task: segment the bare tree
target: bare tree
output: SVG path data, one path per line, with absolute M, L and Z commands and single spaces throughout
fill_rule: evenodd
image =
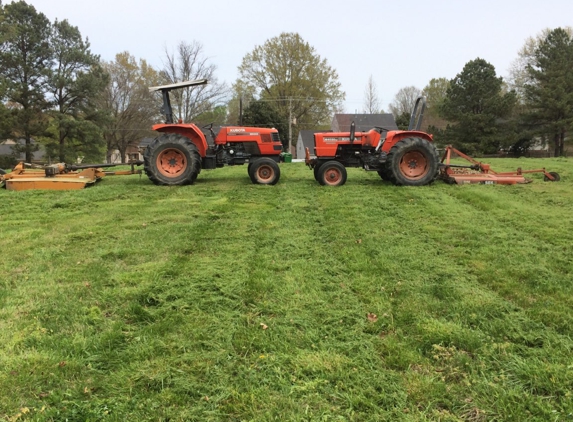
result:
M 377 91 L 376 83 L 374 81 L 372 75 L 370 75 L 365 91 L 364 103 L 363 112 L 369 114 L 375 114 L 383 112 L 380 105 L 380 100 Z
M 389 107 L 391 112 L 397 120 L 401 116 L 406 114 L 410 114 L 415 104 L 416 100 L 421 94 L 421 90 L 414 86 L 409 86 L 400 89 L 394 98 L 392 102 Z
M 160 73 L 161 77 L 165 84 L 200 79 L 207 79 L 210 84 L 175 90 L 170 93 L 174 116 L 186 122 L 190 122 L 199 114 L 212 110 L 215 106 L 223 103 L 226 98 L 228 89 L 224 83 L 218 83 L 215 73 L 217 66 L 208 63 L 208 59 L 203 56 L 203 45 L 196 41 L 189 43 L 182 41 L 177 45 L 176 53 L 170 53 L 166 46 L 165 51 L 166 62 L 163 69 Z
M 125 163 L 126 150 L 131 145 L 137 145 L 144 136 L 152 136 L 151 125 L 159 120 L 160 101 L 147 89 L 159 83 L 157 71 L 147 64 L 145 60 L 136 61 L 127 51 L 116 55 L 115 61 L 108 63 L 103 63 L 103 67 L 110 76 L 110 81 L 101 99 L 101 107 L 108 112 L 111 117 L 105 126 L 104 137 L 106 141 L 107 153 L 106 157 L 109 162 L 114 148 L 120 151 L 121 161 Z

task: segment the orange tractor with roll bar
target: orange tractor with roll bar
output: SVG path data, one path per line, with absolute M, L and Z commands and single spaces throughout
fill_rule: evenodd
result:
M 341 186 L 347 181 L 346 167 L 361 167 L 368 171 L 376 171 L 383 180 L 388 180 L 396 185 L 415 186 L 427 185 L 433 181 L 438 174 L 439 166 L 439 156 L 433 141 L 432 135 L 420 131 L 425 105 L 425 97 L 419 97 L 416 102 L 412 113 L 408 130 L 389 130 L 383 127 L 376 127 L 366 132 L 356 132 L 354 121 L 351 125 L 350 132 L 331 132 L 315 133 L 314 137 L 316 158 L 310 159 L 310 149 L 306 149 L 306 163 L 314 172 L 314 176 L 320 185 Z
M 150 143 L 144 153 L 144 170 L 151 181 L 158 185 L 184 185 L 193 184 L 202 169 L 213 169 L 227 165 L 241 165 L 248 164 L 248 174 L 253 184 L 275 185 L 280 180 L 280 169 L 278 164 L 281 160 L 283 147 L 277 130 L 273 128 L 246 127 L 240 126 L 222 127 L 216 134 L 212 124 L 204 127 L 210 136 L 210 140 L 198 126 L 192 123 L 185 123 L 180 120 L 175 124 L 169 94 L 171 90 L 207 84 L 207 79 L 202 79 L 148 88 L 152 91 L 160 91 L 163 99 L 162 112 L 165 116 L 165 123 L 153 125 L 153 129 L 161 134 Z

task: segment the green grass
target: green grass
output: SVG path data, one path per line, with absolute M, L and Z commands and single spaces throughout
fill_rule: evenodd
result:
M 546 184 L 538 174 L 530 185 L 500 186 L 434 184 L 418 188 L 396 187 L 379 179 L 377 174 L 349 168 L 348 184 L 339 188 L 320 187 L 302 164 L 283 164 L 281 182 L 274 187 L 251 185 L 244 166 L 203 172 L 193 187 L 154 187 L 145 176 L 108 177 L 92 188 L 74 192 L 0 191 L 0 420 L 122 421 L 126 420 L 221 421 L 425 421 L 550 421 L 573 420 L 573 161 L 569 159 L 490 160 L 495 171 L 544 167 L 560 173 L 562 182 Z

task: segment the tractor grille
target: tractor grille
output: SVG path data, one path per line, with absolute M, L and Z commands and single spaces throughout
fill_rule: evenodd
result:
M 271 133 L 273 142 L 280 142 L 280 137 L 278 132 L 273 132 Z

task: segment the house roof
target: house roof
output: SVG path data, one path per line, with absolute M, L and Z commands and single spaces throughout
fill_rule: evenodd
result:
M 354 120 L 356 129 L 355 130 L 360 132 L 367 131 L 376 127 L 382 127 L 389 130 L 397 130 L 398 128 L 394 119 L 393 115 L 389 113 L 383 114 L 335 114 L 332 123 L 332 130 L 336 132 L 346 132 L 350 131 L 350 125 Z

